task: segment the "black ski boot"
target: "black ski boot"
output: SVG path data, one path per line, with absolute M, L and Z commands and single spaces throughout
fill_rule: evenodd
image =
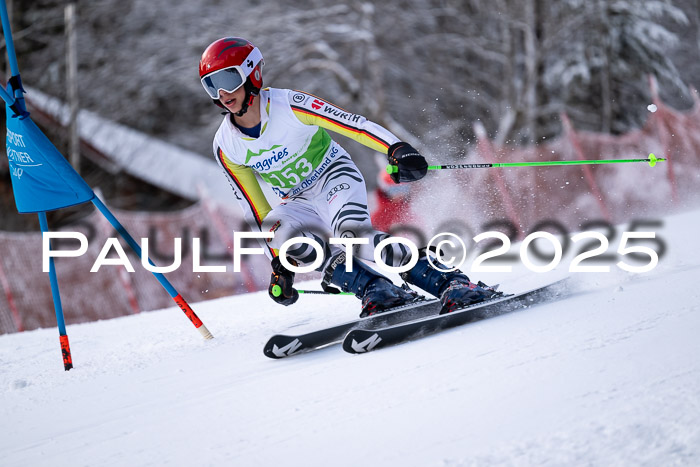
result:
M 472 283 L 467 276 L 458 270 L 450 272 L 436 269 L 429 263 L 426 257 L 422 256 L 414 267 L 400 276 L 408 283 L 414 285 L 439 298 L 443 306 L 440 314 L 448 313 L 458 308 L 463 307 L 503 295 L 504 294 L 480 282 L 476 284 Z M 439 266 L 436 260 L 435 265 Z
M 353 261 L 353 272 L 346 271 L 345 254 L 340 253 L 331 259 L 329 266 L 325 270 L 323 279 L 324 289 L 327 289 L 329 283 L 338 287 L 344 292 L 353 292 L 362 302 L 362 311 L 359 317 L 367 317 L 423 298 L 412 290 L 399 287 L 393 284 L 390 280 L 374 271 L 358 260 Z

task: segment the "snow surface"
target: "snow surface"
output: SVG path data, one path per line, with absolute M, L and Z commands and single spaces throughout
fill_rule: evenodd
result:
M 63 372 L 55 328 L 0 336 L 0 466 L 166 465 L 317 466 L 395 465 L 402 466 L 521 465 L 700 465 L 700 254 L 697 244 L 700 211 L 670 216 L 657 232 L 669 248 L 653 272 L 631 275 L 612 266 L 612 273 L 575 273 L 569 298 L 451 330 L 421 340 L 354 357 L 336 346 L 283 360 L 269 360 L 261 352 L 270 334 L 294 330 L 301 332 L 352 319 L 360 310 L 355 297 L 303 296 L 295 307 L 277 307 L 263 292 L 198 303 L 195 310 L 217 338 L 205 342 L 177 308 L 69 327 L 75 370 Z M 517 266 L 512 274 L 481 274 L 477 279 L 500 282 L 503 289 L 525 289 L 562 275 L 561 271 L 537 275 Z

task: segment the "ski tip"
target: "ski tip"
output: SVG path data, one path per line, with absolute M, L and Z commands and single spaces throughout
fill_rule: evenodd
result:
M 342 345 L 343 350 L 352 354 L 363 354 L 375 349 L 383 340 L 378 333 L 372 330 L 355 329 L 347 334 Z
M 279 359 L 294 355 L 299 351 L 302 346 L 302 344 L 299 339 L 293 336 L 279 335 L 275 335 L 268 340 L 263 349 L 264 356 L 274 359 Z

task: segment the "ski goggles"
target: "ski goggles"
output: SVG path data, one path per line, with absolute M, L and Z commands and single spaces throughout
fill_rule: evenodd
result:
M 256 46 L 249 54 L 242 64 L 221 69 L 206 75 L 201 78 L 201 83 L 206 91 L 212 99 L 219 99 L 219 91 L 222 90 L 231 94 L 242 86 L 258 62 L 264 63 L 262 55 Z

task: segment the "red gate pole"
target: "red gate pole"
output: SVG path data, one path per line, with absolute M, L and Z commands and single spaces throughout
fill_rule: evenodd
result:
M 666 123 L 667 110 L 665 105 L 661 101 L 658 92 L 658 85 L 655 77 L 650 74 L 649 80 L 652 103 L 657 107 L 653 117 L 660 141 L 663 147 L 663 153 L 667 160 L 667 177 L 671 186 L 671 195 L 672 201 L 677 207 L 679 199 L 677 191 L 677 186 L 673 166 L 673 158 L 670 149 L 669 133 L 671 132 Z
M 498 189 L 500 193 L 508 217 L 517 230 L 518 237 L 521 238 L 523 234 L 522 226 L 520 218 L 515 207 L 511 196 L 507 189 L 503 174 L 495 170 L 494 175 Z M 480 122 L 476 122 L 473 126 L 477 139 L 477 149 L 489 163 L 496 163 L 493 147 L 486 133 L 486 130 Z
M 603 215 L 608 222 L 612 222 L 612 216 L 606 204 L 602 193 L 589 166 L 583 164 L 582 169 L 584 177 Z M 567 114 L 563 113 L 562 112 L 561 117 L 565 133 L 571 144 L 578 159 L 583 161 L 585 158 L 583 148 L 570 121 Z

